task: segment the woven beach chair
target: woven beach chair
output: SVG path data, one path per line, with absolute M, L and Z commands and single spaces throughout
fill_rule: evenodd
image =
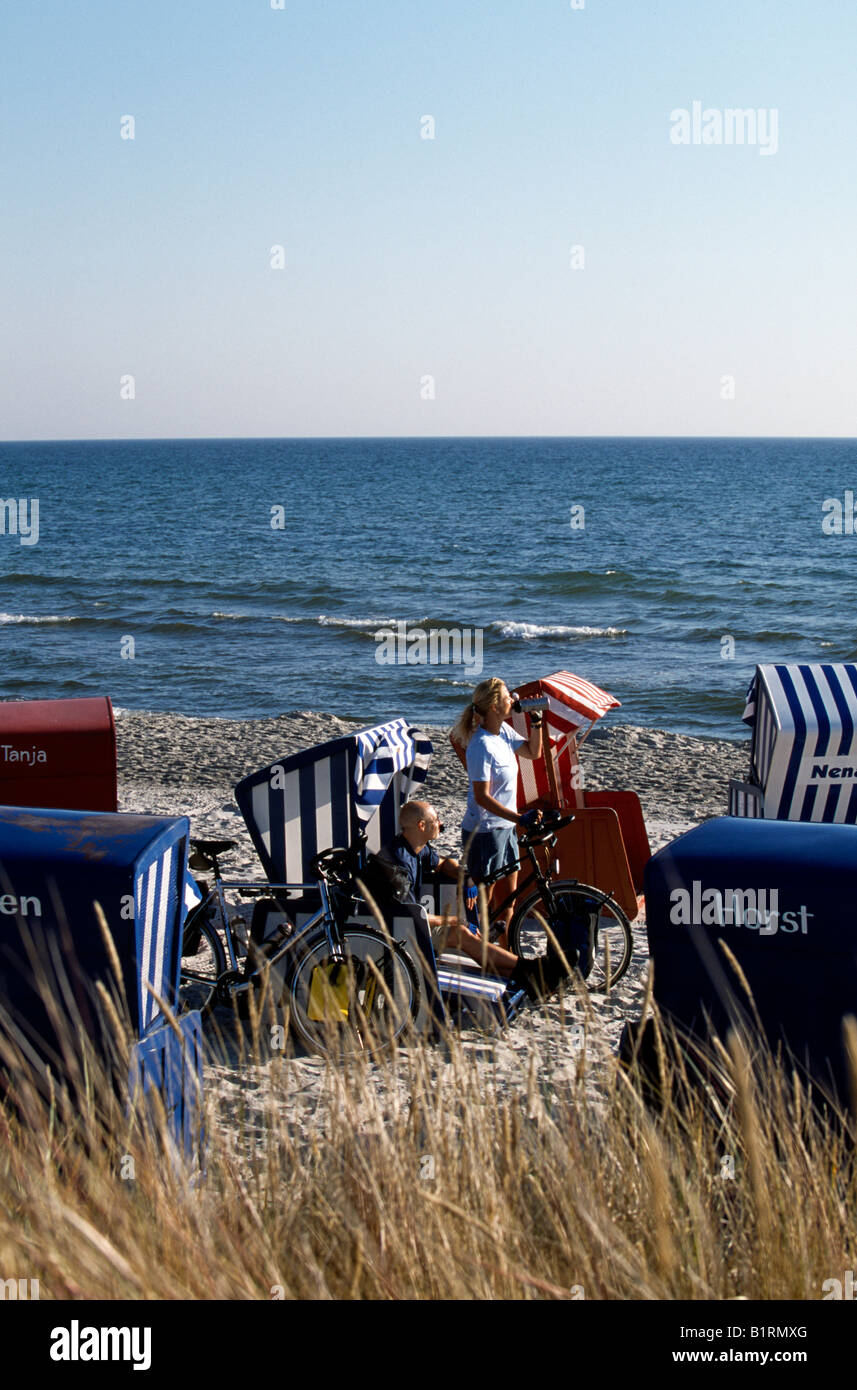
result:
M 132 1084 L 143 1074 L 145 1088 L 158 1087 L 166 1104 L 176 1148 L 190 1156 L 194 1124 L 201 1107 L 202 1074 L 198 1043 L 199 1014 L 168 1021 L 163 1010 L 178 1011 L 181 927 L 189 829 L 188 819 L 107 813 L 0 807 L 0 906 L 4 923 L 0 952 L 0 1032 L 7 1058 L 17 1052 L 28 1058 L 49 1094 L 52 1074 L 73 1084 L 75 1039 L 86 1038 L 111 1069 L 116 1060 L 113 1028 L 98 991 L 100 986 L 112 994 L 117 985 L 114 961 L 121 972 L 121 996 L 115 1003 L 125 1010 L 136 1043 L 130 1060 Z M 112 941 L 112 952 L 100 928 L 95 904 L 102 909 Z
M 235 798 L 269 882 L 302 886 L 275 894 L 298 929 L 320 905 L 312 868 L 312 858 L 325 849 L 363 847 L 364 853 L 376 852 L 398 833 L 400 807 L 421 792 L 432 757 L 432 744 L 426 735 L 403 718 L 396 718 L 276 761 L 246 778 L 235 789 Z M 505 981 L 485 977 L 467 967 L 456 955 L 436 960 L 424 911 L 440 911 L 455 895 L 455 885 L 428 883 L 422 906 L 379 904 L 392 935 L 404 945 L 426 984 L 417 1028 L 440 1026 L 450 1018 L 508 1021 L 520 1007 L 524 994 L 510 993 Z M 370 926 L 376 924 L 368 908 L 351 919 Z
M 725 816 L 706 821 L 669 843 L 652 858 L 646 872 L 647 936 L 654 968 L 653 998 L 665 1017 L 690 1036 L 709 1042 L 715 1033 L 725 1045 L 730 1027 L 753 1030 L 757 1017 L 772 1054 L 781 1047 L 800 1077 L 847 1105 L 852 1077 L 842 1023 L 857 1007 L 857 954 L 852 903 L 857 889 L 857 826 L 840 824 L 811 824 L 770 818 L 743 820 Z
M 728 814 L 744 818 L 857 824 L 857 663 L 773 664 L 758 666 L 750 684 L 743 720 L 752 727 L 749 778 L 744 781 L 733 779 L 729 782 Z
M 620 701 L 604 690 L 566 670 L 519 685 L 517 692 L 522 700 L 545 700 L 542 756 L 536 760 L 520 759 L 518 774 L 518 808 L 550 807 L 564 814 L 574 810 L 576 819 L 559 833 L 553 857 L 558 878 L 576 879 L 609 892 L 631 921 L 637 917 L 642 899 L 643 874 L 651 852 L 639 798 L 631 790 L 585 790 L 578 752 L 596 723 L 611 710 L 620 708 Z M 523 711 L 510 713 L 507 723 L 527 739 L 530 734 L 530 715 Z M 451 738 L 453 748 L 466 768 L 464 752 Z

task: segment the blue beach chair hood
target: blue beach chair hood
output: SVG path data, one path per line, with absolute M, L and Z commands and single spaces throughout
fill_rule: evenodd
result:
M 187 857 L 188 819 L 109 813 L 0 807 L 0 914 L 0 1000 L 38 1035 L 51 1033 L 48 1017 L 25 968 L 26 950 L 16 925 L 20 917 L 33 941 L 55 942 L 71 978 L 81 980 L 79 1007 L 86 1027 L 93 1013 L 85 986 L 101 978 L 109 983 L 112 971 L 93 905 L 98 901 L 107 921 L 120 967 L 131 1024 L 141 1038 L 162 1012 L 156 996 L 175 1009 L 178 998 L 181 898 Z M 9 899 L 20 910 L 11 916 Z

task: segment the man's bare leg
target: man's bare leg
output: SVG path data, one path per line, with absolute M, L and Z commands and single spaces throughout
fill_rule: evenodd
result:
M 491 942 L 484 943 L 482 938 L 469 928 L 454 923 L 450 926 L 445 947 L 459 951 L 491 972 L 504 978 L 510 978 L 519 960 L 513 953 Z

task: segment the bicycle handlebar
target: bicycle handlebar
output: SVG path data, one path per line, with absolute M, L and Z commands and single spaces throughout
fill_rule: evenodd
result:
M 545 844 L 555 839 L 556 833 L 571 823 L 575 818 L 575 811 L 564 816 L 550 808 L 548 811 L 543 813 L 542 821 L 530 830 L 519 834 L 519 840 L 525 847 Z

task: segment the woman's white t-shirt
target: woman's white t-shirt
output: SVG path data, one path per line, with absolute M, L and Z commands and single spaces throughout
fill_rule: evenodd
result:
M 476 805 L 473 792 L 473 782 L 480 781 L 488 783 L 488 793 L 502 805 L 513 811 L 517 810 L 518 763 L 514 750 L 528 740 L 504 722 L 498 734 L 493 734 L 482 728 L 478 729 L 467 744 L 466 757 L 469 786 L 467 806 L 462 825 L 462 831 L 512 828 L 512 822 Z

